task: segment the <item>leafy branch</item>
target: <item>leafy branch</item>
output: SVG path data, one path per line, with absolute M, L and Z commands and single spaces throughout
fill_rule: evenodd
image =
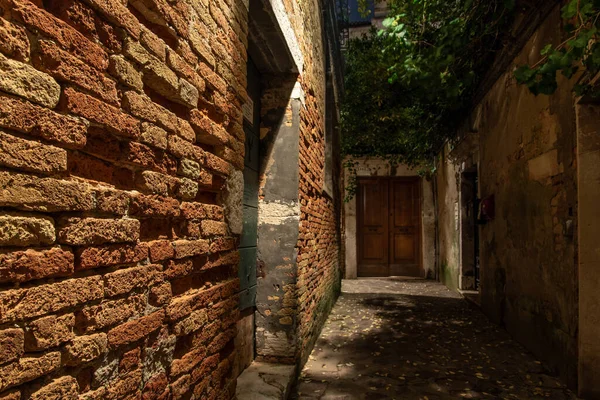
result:
M 559 71 L 564 77 L 570 79 L 578 73 L 582 72 L 582 78 L 574 87 L 575 93 L 579 96 L 583 95 L 600 96 L 600 90 L 592 86 L 591 79 L 600 72 L 600 0 L 571 0 L 562 9 L 562 17 L 565 22 L 565 28 L 568 38 L 557 46 L 548 43 L 541 51 L 542 58 L 532 66 L 524 65 L 515 70 L 515 77 L 518 83 L 526 85 L 534 95 L 542 94 L 551 95 L 558 89 L 557 75 Z

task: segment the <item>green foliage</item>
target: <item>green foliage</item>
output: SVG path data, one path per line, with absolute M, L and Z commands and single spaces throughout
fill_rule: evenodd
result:
M 391 16 L 384 21 L 385 29 L 351 41 L 347 52 L 346 91 L 342 111 L 343 151 L 347 156 L 373 156 L 387 159 L 394 163 L 404 163 L 414 166 L 431 167 L 433 158 L 445 141 L 454 136 L 457 126 L 464 118 L 471 104 L 473 94 L 499 43 L 499 34 L 509 18 L 512 5 L 510 0 L 396 0 L 391 3 Z
M 578 96 L 587 94 L 596 97 L 600 97 L 600 90 L 591 86 L 590 81 L 600 70 L 600 4 L 600 0 L 571 0 L 562 9 L 562 18 L 566 21 L 565 29 L 569 38 L 557 46 L 549 44 L 541 50 L 542 59 L 536 64 L 532 66 L 525 65 L 518 68 L 515 72 L 515 76 L 518 82 L 526 85 L 534 95 L 543 94 L 549 95 L 554 93 L 558 87 L 557 78 L 559 72 L 569 79 L 579 72 L 583 72 L 582 80 L 573 88 Z

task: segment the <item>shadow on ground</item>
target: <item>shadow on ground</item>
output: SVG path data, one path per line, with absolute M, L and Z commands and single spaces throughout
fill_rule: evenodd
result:
M 343 290 L 303 371 L 292 398 L 332 400 L 353 399 L 451 399 L 455 398 L 522 399 L 546 398 L 553 399 L 576 399 L 573 395 L 537 361 L 503 331 L 488 321 L 480 311 L 468 305 L 463 299 L 440 284 L 430 281 L 391 278 L 353 281 L 345 281 Z

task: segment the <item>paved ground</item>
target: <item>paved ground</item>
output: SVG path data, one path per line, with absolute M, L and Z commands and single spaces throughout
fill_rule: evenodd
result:
M 576 399 L 557 379 L 544 373 L 544 367 L 509 337 L 507 333 L 489 322 L 481 312 L 442 285 L 431 281 L 388 278 L 343 281 L 343 293 L 329 318 L 294 391 L 292 398 L 330 400 L 357 399 L 373 400 L 378 399 L 533 399 L 537 398 L 564 399 Z

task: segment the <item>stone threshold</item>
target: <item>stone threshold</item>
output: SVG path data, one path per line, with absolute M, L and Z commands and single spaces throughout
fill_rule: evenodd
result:
M 237 382 L 236 396 L 237 400 L 287 400 L 291 393 L 291 389 L 296 377 L 296 365 L 291 365 L 264 363 L 255 361 L 238 377 Z

